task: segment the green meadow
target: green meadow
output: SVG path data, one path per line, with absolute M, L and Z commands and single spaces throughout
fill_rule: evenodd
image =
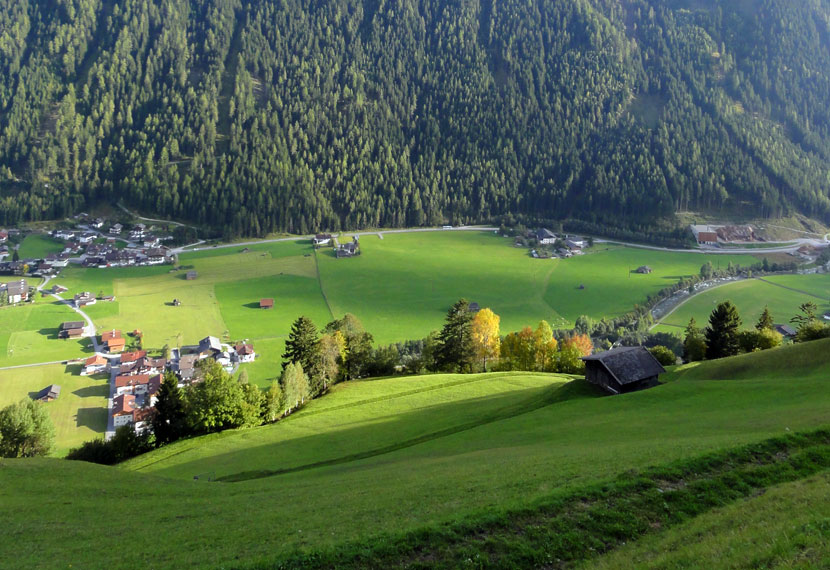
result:
M 38 259 L 42 259 L 50 254 L 63 252 L 63 242 L 42 234 L 28 234 L 19 245 L 18 253 L 21 259 L 31 258 Z
M 109 568 L 273 565 L 292 553 L 338 548 L 352 540 L 371 540 L 376 545 L 407 532 L 533 506 L 628 473 L 829 424 L 830 392 L 826 388 L 828 340 L 683 367 L 663 376 L 664 384 L 651 390 L 614 397 L 599 397 L 582 382 L 553 375 L 492 374 L 473 376 L 440 375 L 350 382 L 275 425 L 236 431 L 164 448 L 117 468 L 50 459 L 5 460 L 0 471 L 0 510 L 9 540 L 0 542 L 0 556 L 18 567 L 35 567 L 59 559 L 66 565 Z M 117 557 L 100 543 L 114 521 L 101 513 L 116 513 L 121 519 L 153 523 L 153 548 L 124 548 Z M 208 482 L 211 475 L 227 482 Z
M 16 306 L 0 307 L 0 367 L 12 366 L 77 358 L 83 356 L 89 345 L 89 339 L 58 339 L 59 326 L 62 321 L 78 320 L 78 315 L 71 308 L 50 298 L 45 298 L 34 303 L 27 303 Z M 0 369 L 0 382 L 6 373 Z
M 705 326 L 712 311 L 717 304 L 725 300 L 731 300 L 738 309 L 746 328 L 750 328 L 754 325 L 764 308 L 768 306 L 776 323 L 788 324 L 791 318 L 799 313 L 799 305 L 809 301 L 816 303 L 821 313 L 830 310 L 830 301 L 827 296 L 830 291 L 830 275 L 786 275 L 747 280 L 731 283 L 711 289 L 696 295 L 678 307 L 663 319 L 655 330 L 680 334 L 693 316 L 700 327 Z
M 108 375 L 79 376 L 80 366 L 50 365 L 0 371 L 0 409 L 14 402 L 37 395 L 42 389 L 52 384 L 61 385 L 61 393 L 58 399 L 44 404 L 55 426 L 56 437 L 52 455 L 57 457 L 65 455 L 70 449 L 98 436 L 102 436 L 106 428 L 107 420 Z
M 82 291 L 117 296 L 114 303 L 98 303 L 85 309 L 99 329 L 142 330 L 146 347 L 157 348 L 193 343 L 210 334 L 228 341 L 249 340 L 261 357 L 247 368 L 251 381 L 264 386 L 279 374 L 282 348 L 291 324 L 299 315 L 307 315 L 320 327 L 349 311 L 359 317 L 379 345 L 421 337 L 441 327 L 447 308 L 461 296 L 493 309 L 501 318 L 501 331 L 517 330 L 545 318 L 557 327 L 569 326 L 581 313 L 596 318 L 623 314 L 652 294 L 682 277 L 697 273 L 704 262 L 751 264 L 757 260 L 748 255 L 709 256 L 693 253 L 670 253 L 600 243 L 586 255 L 564 260 L 531 259 L 527 249 L 512 247 L 512 241 L 487 232 L 412 232 L 362 236 L 360 257 L 336 260 L 332 247 L 315 251 L 306 239 L 235 247 L 207 248 L 180 254 L 176 270 L 170 266 L 102 269 L 68 266 L 55 282 L 68 287 L 67 297 Z M 275 307 L 269 311 L 258 308 L 260 298 L 275 298 Z M 645 276 L 633 272 L 640 265 L 651 265 L 653 273 Z M 188 282 L 184 275 L 194 269 L 199 277 Z M 341 242 L 351 238 L 344 233 Z M 172 306 L 176 298 L 182 305 Z

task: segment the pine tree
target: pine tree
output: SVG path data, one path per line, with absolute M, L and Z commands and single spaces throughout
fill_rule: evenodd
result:
M 731 301 L 726 301 L 719 304 L 710 315 L 709 324 L 705 331 L 706 345 L 706 359 L 714 359 L 736 355 L 740 352 L 739 335 L 739 330 L 742 322 L 737 309 Z
M 685 330 L 684 345 L 684 359 L 688 362 L 702 361 L 706 355 L 706 343 L 702 333 L 696 323 L 696 320 L 692 316 Z
M 290 333 L 285 345 L 285 351 L 282 356 L 284 360 L 282 364 L 284 370 L 289 363 L 297 363 L 301 365 L 304 370 L 311 371 L 318 359 L 318 354 L 319 348 L 317 331 L 316 327 L 308 317 L 300 316 L 292 325 Z
M 472 336 L 472 329 L 471 325 L 473 316 L 469 309 L 469 302 L 465 299 L 461 299 L 450 308 L 447 314 L 444 326 L 439 334 L 439 345 L 437 357 L 437 362 L 440 369 L 452 371 L 470 371 L 475 354 Z
M 774 323 L 773 318 L 767 306 L 766 305 L 760 317 L 758 322 L 755 327 L 757 331 L 770 330 L 774 330 Z
M 165 375 L 158 394 L 152 418 L 152 426 L 157 445 L 163 445 L 177 440 L 186 435 L 187 430 L 182 390 L 178 386 L 178 381 L 174 373 L 168 371 Z

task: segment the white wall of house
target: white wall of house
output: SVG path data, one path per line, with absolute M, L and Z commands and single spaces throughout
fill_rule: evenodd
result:
M 130 414 L 125 414 L 115 415 L 113 419 L 113 424 L 116 428 L 121 426 L 128 425 L 133 423 L 133 417 L 132 413 L 128 413 Z

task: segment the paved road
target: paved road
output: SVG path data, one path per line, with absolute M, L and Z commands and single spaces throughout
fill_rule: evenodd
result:
M 800 239 L 788 241 L 788 245 L 783 245 L 779 247 L 761 248 L 737 247 L 722 248 L 710 247 L 695 249 L 672 248 L 657 246 L 653 246 L 622 241 L 605 239 L 595 239 L 595 243 L 614 243 L 623 245 L 629 247 L 659 251 L 686 253 L 709 254 L 745 254 L 762 255 L 768 253 L 785 253 L 794 252 L 804 245 L 823 246 L 828 245 L 828 240 L 800 238 Z
M 5 370 L 9 370 L 26 368 L 43 366 L 67 363 L 67 359 L 54 361 L 43 362 L 28 364 L 0 367 L 0 371 Z
M 117 203 L 118 207 L 128 214 L 140 220 L 160 223 L 191 228 L 192 229 L 198 229 L 196 227 L 181 223 L 170 220 L 167 220 L 148 218 L 140 216 L 129 210 L 124 206 L 120 203 Z

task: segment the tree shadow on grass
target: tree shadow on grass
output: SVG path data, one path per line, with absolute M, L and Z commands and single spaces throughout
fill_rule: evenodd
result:
M 59 328 L 55 327 L 56 328 L 43 328 L 38 330 L 38 333 L 46 337 L 51 340 L 59 340 Z
M 91 407 L 87 408 L 79 408 L 76 413 L 76 427 L 86 427 L 98 433 L 103 433 L 106 428 L 106 409 L 102 407 Z
M 92 397 L 107 397 L 109 393 L 106 384 L 96 384 L 80 388 L 72 392 L 73 395 L 83 398 Z

